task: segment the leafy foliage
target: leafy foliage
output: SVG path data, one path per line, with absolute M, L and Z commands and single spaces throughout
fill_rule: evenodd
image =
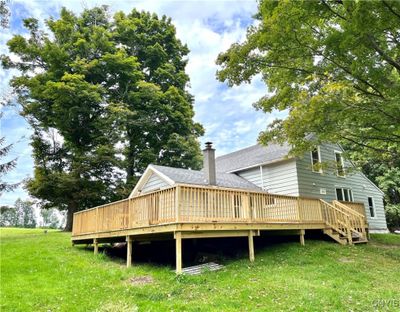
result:
M 256 103 L 256 107 L 268 112 L 275 108 L 282 110 L 289 109 L 289 117 L 284 120 L 278 120 L 269 126 L 268 130 L 261 135 L 261 140 L 287 140 L 295 146 L 295 150 L 307 148 L 316 143 L 307 141 L 309 134 L 314 133 L 318 142 L 329 141 L 348 141 L 390 155 L 398 152 L 400 139 L 399 98 L 400 82 L 399 41 L 400 26 L 399 21 L 400 6 L 399 2 L 329 1 L 261 1 L 257 18 L 260 22 L 259 26 L 250 28 L 246 41 L 242 44 L 235 44 L 226 52 L 219 55 L 218 62 L 223 68 L 217 73 L 220 80 L 226 80 L 232 85 L 248 81 L 260 72 L 273 95 L 264 97 Z
M 136 58 L 143 80 L 137 85 L 138 91 L 126 94 L 128 110 L 135 113 L 127 116 L 126 127 L 128 142 L 124 154 L 126 158 L 126 168 L 130 185 L 137 181 L 138 175 L 142 173 L 149 163 L 155 163 L 177 167 L 199 169 L 201 165 L 201 154 L 197 138 L 204 133 L 201 125 L 193 122 L 193 97 L 185 90 L 190 79 L 184 70 L 187 63 L 188 48 L 177 39 L 175 29 L 170 19 L 164 16 L 160 19 L 154 14 L 140 12 L 133 10 L 129 15 L 120 12 L 115 15 L 115 39 L 123 45 L 128 55 Z
M 57 210 L 55 209 L 41 209 L 40 212 L 40 214 L 43 220 L 42 222 L 42 226 L 55 229 L 60 227 L 61 225 L 60 219 L 57 214 Z
M 16 211 L 14 207 L 6 206 L 0 206 L 0 227 L 15 226 L 17 226 L 18 222 Z
M 73 212 L 125 197 L 149 163 L 197 168 L 201 165 L 199 145 L 197 139 L 203 132 L 202 126 L 193 122 L 193 98 L 186 90 L 189 79 L 185 72 L 187 49 L 176 37 L 175 30 L 170 19 L 134 10 L 129 14 L 117 13 L 113 19 L 109 17 L 106 5 L 88 10 L 77 16 L 63 7 L 58 20 L 50 19 L 46 21 L 51 35 L 39 29 L 38 21 L 32 18 L 24 19 L 24 25 L 30 32 L 29 39 L 16 34 L 8 43 L 9 49 L 21 58 L 15 62 L 8 56 L 2 56 L 2 63 L 5 68 L 17 68 L 23 73 L 12 80 L 12 85 L 17 94 L 25 116 L 34 130 L 32 141 L 35 163 L 34 178 L 26 185 L 32 195 L 41 199 L 43 207 L 64 209 L 68 211 L 66 228 L 71 229 Z
M 392 205 L 388 205 L 385 207 L 386 221 L 387 219 L 388 228 L 393 230 L 395 229 L 400 230 L 400 204 L 394 205 L 396 204 L 390 204 Z
M 10 8 L 9 10 L 8 4 L 9 0 L 0 0 L 0 28 L 8 28 L 9 26 Z
M 15 168 L 17 162 L 17 158 L 13 158 L 13 159 L 0 163 L 0 195 L 5 192 L 14 190 L 17 186 L 18 188 L 19 183 L 15 183 L 11 184 L 3 180 L 4 175 L 6 174 L 14 168 Z M 0 159 L 7 157 L 7 156 L 12 149 L 13 145 L 14 144 L 11 144 L 5 145 L 5 137 L 0 137 Z M 4 114 L 0 113 L 0 121 L 1 119 L 3 115 Z

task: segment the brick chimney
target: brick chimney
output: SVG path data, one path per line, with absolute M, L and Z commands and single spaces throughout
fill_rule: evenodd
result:
M 208 184 L 211 185 L 216 185 L 216 175 L 215 154 L 215 149 L 212 148 L 212 142 L 206 142 L 205 145 L 205 149 L 203 150 L 204 160 L 203 166 L 204 168 L 204 173 Z

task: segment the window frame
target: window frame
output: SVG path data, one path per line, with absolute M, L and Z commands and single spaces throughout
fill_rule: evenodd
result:
M 343 201 L 344 196 L 343 195 L 343 189 L 341 188 L 335 188 L 336 200 L 341 201 Z M 340 190 L 340 194 L 342 198 L 340 200 L 338 194 L 338 190 Z
M 341 201 L 346 201 L 345 198 L 345 189 L 347 192 L 348 196 L 347 196 L 349 200 L 347 201 L 350 202 L 354 202 L 354 199 L 352 189 L 347 187 L 335 187 L 335 190 L 336 200 Z M 336 190 L 340 190 L 342 198 L 343 199 L 339 199 L 338 196 L 338 191 Z
M 315 150 L 310 151 L 311 162 L 311 166 L 312 172 L 317 173 L 318 173 L 322 174 L 323 172 L 322 167 L 321 167 L 317 170 L 314 169 L 314 163 L 313 152 L 316 151 L 317 151 L 318 158 L 318 162 L 320 165 L 322 161 L 321 157 L 320 146 L 317 146 Z
M 336 176 L 338 177 L 345 178 L 346 176 L 346 172 L 344 164 L 344 159 L 342 155 L 343 153 L 342 151 L 334 150 L 334 158 L 336 165 Z M 340 155 L 341 164 L 343 173 L 343 175 L 340 175 L 339 173 L 338 162 L 336 158 L 337 153 L 338 154 Z
M 371 219 L 375 219 L 377 217 L 376 214 L 375 204 L 374 197 L 372 196 L 368 196 L 367 199 L 368 204 L 368 208 L 370 216 Z M 372 206 L 370 206 L 369 201 L 370 197 L 371 198 Z M 373 213 L 373 217 L 371 213 L 371 208 L 372 208 Z

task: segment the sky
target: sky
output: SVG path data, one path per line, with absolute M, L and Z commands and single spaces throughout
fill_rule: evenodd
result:
M 111 12 L 121 11 L 129 12 L 134 8 L 169 16 L 177 30 L 177 36 L 182 42 L 187 44 L 190 50 L 189 59 L 186 71 L 190 77 L 190 91 L 194 96 L 195 120 L 205 127 L 205 135 L 199 139 L 203 147 L 205 141 L 213 141 L 218 156 L 255 144 L 259 133 L 275 118 L 284 116 L 285 112 L 274 112 L 269 115 L 257 110 L 251 105 L 268 92 L 266 85 L 261 81 L 260 77 L 255 77 L 251 83 L 233 87 L 216 80 L 216 72 L 218 68 L 215 61 L 219 53 L 227 50 L 232 43 L 244 41 L 247 28 L 255 23 L 252 17 L 257 12 L 257 2 L 252 0 L 212 1 L 154 1 L 105 1 L 101 0 L 89 1 L 56 1 L 30 0 L 18 1 L 10 0 L 9 4 L 11 11 L 10 28 L 6 30 L 0 29 L 0 54 L 9 54 L 6 43 L 14 34 L 24 34 L 22 19 L 29 17 L 36 17 L 41 23 L 50 17 L 57 18 L 62 6 L 76 13 L 93 6 L 107 4 Z M 0 125 L 1 137 L 5 136 L 7 143 L 15 144 L 8 157 L 18 157 L 16 168 L 4 177 L 7 182 L 14 183 L 32 176 L 34 166 L 29 138 L 32 131 L 26 121 L 19 115 L 20 107 L 16 105 L 12 107 L 2 107 L 3 117 Z M 5 96 L 10 94 L 9 80 L 18 72 L 6 70 L 0 67 L 0 95 Z M 22 186 L 13 192 L 5 193 L 0 199 L 0 204 L 12 205 L 17 198 L 27 199 L 28 195 Z

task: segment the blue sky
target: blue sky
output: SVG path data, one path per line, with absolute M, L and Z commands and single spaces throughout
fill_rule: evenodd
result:
M 127 12 L 135 8 L 170 16 L 177 29 L 177 36 L 191 49 L 187 71 L 191 80 L 190 92 L 195 96 L 195 120 L 203 124 L 206 134 L 201 138 L 201 142 L 212 141 L 217 149 L 217 154 L 221 155 L 256 143 L 258 134 L 275 118 L 285 113 L 265 114 L 252 108 L 252 104 L 268 91 L 265 85 L 257 76 L 251 83 L 231 88 L 215 79 L 216 68 L 215 61 L 218 53 L 226 50 L 232 43 L 242 41 L 245 37 L 247 27 L 255 23 L 252 18 L 257 8 L 256 1 L 134 1 L 81 1 L 27 1 L 11 1 L 11 26 L 9 30 L 1 30 L 0 39 L 0 54 L 7 54 L 6 42 L 15 34 L 23 34 L 22 19 L 33 16 L 42 22 L 51 16 L 57 18 L 60 8 L 64 6 L 77 13 L 92 6 L 107 4 L 112 12 L 121 10 Z M 4 178 L 9 182 L 18 182 L 33 174 L 33 163 L 29 141 L 31 131 L 23 118 L 19 116 L 19 106 L 1 108 L 4 114 L 0 127 L 1 135 L 6 137 L 7 142 L 15 144 L 9 157 L 18 157 L 17 167 Z M 8 82 L 16 72 L 0 69 L 0 94 L 7 96 L 9 92 Z M 25 198 L 29 196 L 22 187 L 13 192 L 5 194 L 0 199 L 0 204 L 12 204 L 18 197 Z

